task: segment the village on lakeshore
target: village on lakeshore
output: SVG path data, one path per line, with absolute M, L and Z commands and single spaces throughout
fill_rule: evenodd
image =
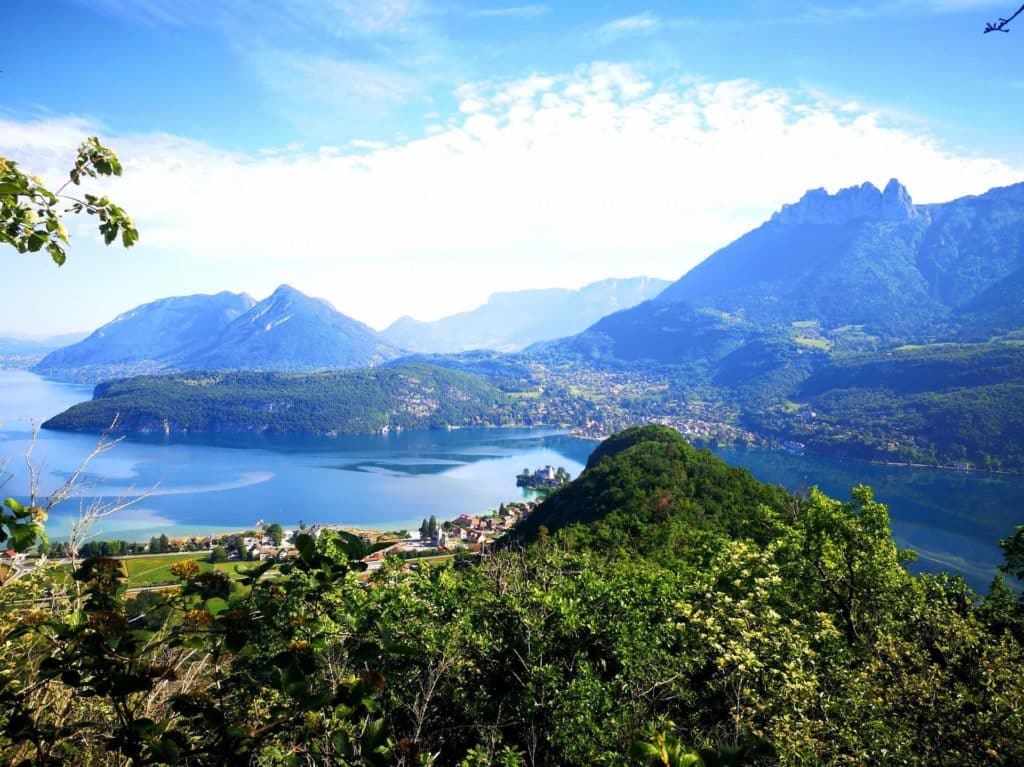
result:
M 367 565 L 366 574 L 379 569 L 390 556 L 404 561 L 403 570 L 418 569 L 418 561 L 438 563 L 460 556 L 471 556 L 480 553 L 530 515 L 538 505 L 538 500 L 502 502 L 498 508 L 479 515 L 463 514 L 452 520 L 438 521 L 435 516 L 425 519 L 417 530 L 380 531 L 354 528 L 339 524 L 302 523 L 290 530 L 277 523 L 258 522 L 253 529 L 210 536 L 169 537 L 165 534 L 153 537 L 147 542 L 116 540 L 90 540 L 80 544 L 73 553 L 66 542 L 44 545 L 34 552 L 18 554 L 12 550 L 0 553 L 0 583 L 16 580 L 32 572 L 47 561 L 65 564 L 95 556 L 118 558 L 128 561 L 158 562 L 158 558 L 166 557 L 168 562 L 189 558 L 208 566 L 263 561 L 285 563 L 299 555 L 297 540 L 304 533 L 316 540 L 326 531 L 342 531 L 357 536 L 368 545 L 390 544 L 372 553 L 362 561 Z M 153 567 L 154 578 L 133 584 L 140 589 L 174 585 L 168 567 Z M 540 468 L 536 474 L 546 473 Z

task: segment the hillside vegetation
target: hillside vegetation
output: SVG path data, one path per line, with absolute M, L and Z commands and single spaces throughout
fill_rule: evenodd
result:
M 345 372 L 302 374 L 266 373 L 187 373 L 126 379 L 98 385 L 92 400 L 73 407 L 44 423 L 43 428 L 76 431 L 102 431 L 119 416 L 118 430 L 124 432 L 226 432 L 348 434 L 371 432 L 387 428 L 441 428 L 449 426 L 499 425 L 504 417 L 501 392 L 486 381 L 468 374 L 421 364 Z
M 126 573 L 115 560 L 89 559 L 76 570 L 76 587 L 36 602 L 46 578 L 0 588 L 0 754 L 11 764 L 352 765 L 807 765 L 896 764 L 925 767 L 1013 766 L 1024 762 L 1024 604 L 1001 580 L 981 599 L 956 578 L 908 574 L 902 564 L 912 556 L 894 547 L 886 508 L 862 486 L 844 503 L 813 490 L 800 498 L 757 482 L 661 427 L 638 427 L 616 436 L 598 448 L 581 477 L 543 503 L 515 541 L 481 559 L 403 573 L 400 560 L 389 560 L 364 583 L 357 560 L 371 550 L 355 537 L 330 532 L 297 540 L 301 556 L 288 565 L 259 564 L 234 584 L 225 575 L 177 567 L 181 589 L 164 594 L 152 626 L 131 622 L 123 594 Z M 1024 575 L 1024 527 L 1004 542 L 1008 573 Z

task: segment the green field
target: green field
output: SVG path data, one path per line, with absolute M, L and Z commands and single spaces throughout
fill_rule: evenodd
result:
M 124 559 L 128 574 L 127 589 L 140 588 L 150 586 L 179 583 L 179 579 L 171 573 L 171 567 L 177 562 L 187 560 L 195 561 L 203 573 L 217 568 L 223 570 L 234 580 L 242 577 L 237 571 L 237 565 L 249 566 L 253 563 L 223 562 L 213 565 L 208 560 L 208 555 L 204 553 L 189 552 L 180 554 L 133 557 Z
M 831 347 L 830 341 L 823 339 L 798 336 L 793 339 L 799 345 L 807 348 L 811 348 L 824 351 L 828 351 Z

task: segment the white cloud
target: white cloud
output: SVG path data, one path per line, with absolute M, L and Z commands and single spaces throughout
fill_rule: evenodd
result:
M 594 279 L 645 273 L 672 279 L 813 186 L 833 190 L 868 180 L 880 185 L 897 176 L 919 202 L 941 201 L 1021 180 L 1023 171 L 1001 160 L 950 148 L 920 127 L 898 124 L 870 106 L 766 87 L 748 80 L 655 84 L 627 67 L 595 64 L 566 75 L 534 77 L 502 84 L 466 84 L 456 93 L 463 111 L 434 123 L 425 138 L 387 145 L 370 142 L 245 154 L 162 133 L 108 138 L 124 162 L 126 176 L 109 185 L 112 196 L 135 216 L 142 233 L 141 253 L 165 254 L 170 264 L 202 265 L 235 275 L 231 288 L 263 294 L 283 280 L 328 299 L 344 311 L 378 326 L 405 312 L 427 318 L 470 307 L 495 290 L 551 285 L 579 285 Z M 0 120 L 0 152 L 58 181 L 81 137 L 100 128 L 79 117 L 29 123 Z
M 617 19 L 603 24 L 598 28 L 596 33 L 599 38 L 608 41 L 624 36 L 639 33 L 649 33 L 658 29 L 661 25 L 660 19 L 649 12 Z
M 536 4 L 528 5 L 475 9 L 468 12 L 469 17 L 484 18 L 507 18 L 530 19 L 537 18 L 550 12 L 550 7 L 546 5 Z

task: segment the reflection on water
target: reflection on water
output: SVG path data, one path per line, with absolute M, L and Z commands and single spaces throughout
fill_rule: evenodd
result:
M 86 474 L 85 502 L 101 495 L 111 497 L 155 487 L 154 492 L 137 506 L 103 522 L 102 534 L 145 539 L 155 534 L 203 533 L 252 527 L 259 519 L 293 525 L 299 522 L 337 522 L 366 527 L 417 527 L 423 517 L 451 518 L 463 513 L 476 514 L 513 499 L 533 496 L 515 485 L 516 473 L 550 463 L 577 475 L 596 444 L 551 430 L 469 430 L 419 431 L 337 438 L 273 435 L 152 435 L 126 440 L 94 462 Z M 897 544 L 919 550 L 919 570 L 951 569 L 963 574 L 975 588 L 986 588 L 1001 557 L 998 540 L 1024 521 L 1024 479 L 880 465 L 771 451 L 725 448 L 715 451 L 728 462 L 748 467 L 757 478 L 794 490 L 813 485 L 838 498 L 848 498 L 854 484 L 871 484 L 878 499 L 889 504 Z M 38 422 L 92 395 L 89 387 L 52 383 L 21 371 L 0 371 L 0 460 L 7 458 L 16 475 L 4 492 L 17 495 L 27 492 L 23 456 L 31 441 L 31 418 Z M 33 455 L 42 472 L 44 490 L 58 487 L 95 443 L 95 436 L 42 432 Z M 51 528 L 58 537 L 79 507 L 70 503 L 52 518 Z

